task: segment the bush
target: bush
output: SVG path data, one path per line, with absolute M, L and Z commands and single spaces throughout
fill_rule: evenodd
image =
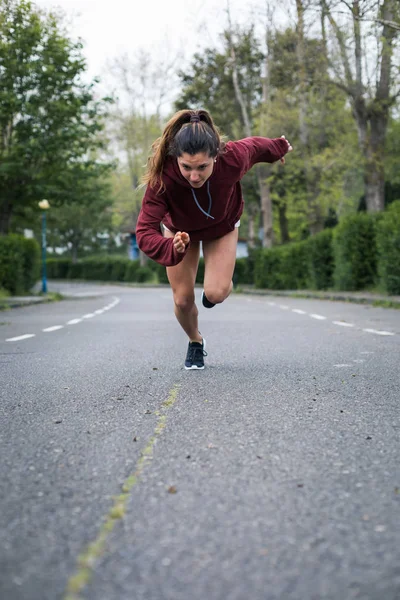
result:
M 40 278 L 41 263 L 40 248 L 38 242 L 34 239 L 22 238 L 23 268 L 23 289 L 27 292 L 31 290 L 32 288 Z
M 24 289 L 24 268 L 25 264 L 23 248 L 23 240 L 22 236 L 14 234 L 0 237 L 0 288 L 4 288 L 12 294 L 16 294 L 23 293 Z
M 307 288 L 318 290 L 325 290 L 333 287 L 333 278 L 334 264 L 333 245 L 332 241 L 333 235 L 333 229 L 325 229 L 325 230 L 307 239 L 304 243 L 307 249 L 308 275 Z
M 388 208 L 381 216 L 377 223 L 376 237 L 378 258 L 378 272 L 380 279 L 380 283 L 389 294 L 400 294 L 400 200 L 392 203 Z
M 52 279 L 65 279 L 69 277 L 72 262 L 70 258 L 50 258 L 46 260 L 47 272 L 47 276 Z
M 40 248 L 36 240 L 32 239 L 28 239 L 20 235 L 12 234 L 0 237 L 0 286 L 12 294 L 28 292 L 35 284 L 40 276 Z
M 112 258 L 111 275 L 111 281 L 125 281 L 125 274 L 129 266 L 129 263 L 132 262 L 129 258 Z
M 133 282 L 137 281 L 136 276 L 137 278 L 137 273 L 138 269 L 140 266 L 140 261 L 138 260 L 130 260 L 125 270 L 124 279 L 125 282 Z
M 375 284 L 376 276 L 377 253 L 376 248 L 376 216 L 369 214 L 362 213 L 348 217 L 335 228 L 333 236 L 333 246 L 335 266 L 333 275 L 335 288 L 341 290 L 360 290 Z
M 262 250 L 256 255 L 254 274 L 254 282 L 256 288 L 276 289 L 301 289 L 306 287 L 308 275 L 307 250 L 305 242 L 299 242 Z
M 141 267 L 139 266 L 138 270 L 137 268 L 136 281 L 139 283 L 151 282 L 154 281 L 154 270 L 153 270 L 148 267 Z

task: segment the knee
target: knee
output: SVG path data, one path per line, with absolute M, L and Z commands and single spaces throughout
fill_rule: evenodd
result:
M 229 285 L 221 285 L 209 287 L 205 287 L 205 294 L 208 300 L 214 304 L 218 304 L 223 302 L 229 295 L 231 291 L 232 287 L 231 281 Z
M 188 294 L 174 293 L 174 303 L 176 308 L 182 312 L 190 312 L 194 304 L 195 298 L 194 299 L 194 294 Z

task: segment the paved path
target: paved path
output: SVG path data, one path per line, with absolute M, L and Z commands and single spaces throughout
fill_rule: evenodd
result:
M 400 311 L 337 302 L 281 297 L 232 296 L 223 306 L 200 310 L 200 325 L 208 345 L 207 369 L 198 373 L 183 370 L 186 342 L 172 315 L 170 291 L 75 284 L 59 284 L 57 290 L 77 295 L 71 300 L 16 309 L 0 313 L 0 471 L 0 598 L 7 600 L 53 600 L 62 598 L 100 600 L 323 600 L 398 600 L 400 596 L 400 488 L 399 417 Z

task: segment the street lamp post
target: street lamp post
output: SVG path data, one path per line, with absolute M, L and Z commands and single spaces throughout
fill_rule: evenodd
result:
M 38 203 L 39 207 L 42 211 L 42 241 L 41 245 L 42 249 L 42 293 L 46 294 L 47 292 L 46 262 L 46 211 L 51 207 L 47 199 L 43 199 Z

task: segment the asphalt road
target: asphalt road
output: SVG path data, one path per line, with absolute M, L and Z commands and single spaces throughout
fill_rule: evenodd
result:
M 184 371 L 186 341 L 173 316 L 170 290 L 58 284 L 49 286 L 76 296 L 65 301 L 0 312 L 0 599 L 5 600 L 204 600 L 400 600 L 400 311 L 328 301 L 235 295 L 213 310 L 200 309 L 200 328 L 208 343 L 205 371 Z

